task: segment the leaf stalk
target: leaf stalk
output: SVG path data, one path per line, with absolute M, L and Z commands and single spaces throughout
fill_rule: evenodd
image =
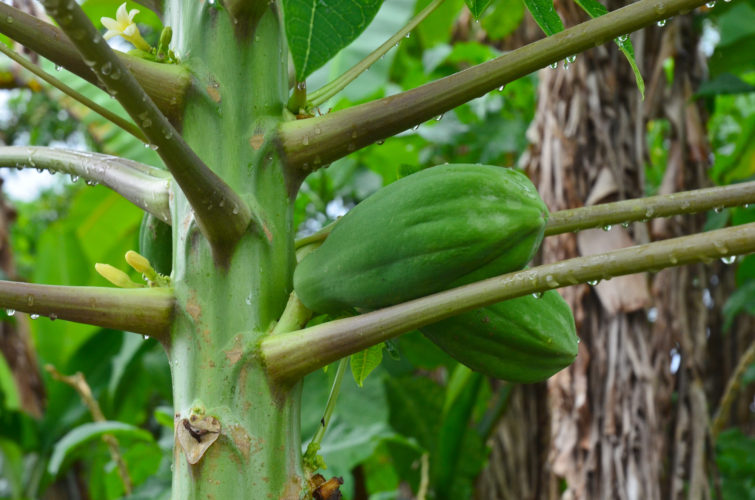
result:
M 95 85 L 101 85 L 96 75 L 86 64 L 74 46 L 61 29 L 6 4 L 0 2 L 0 33 L 36 52 L 56 64 L 68 70 Z M 174 124 L 180 120 L 184 101 L 184 96 L 188 90 L 191 80 L 188 70 L 180 65 L 162 64 L 117 52 L 118 57 L 132 73 L 161 110 Z
M 305 375 L 338 359 L 417 328 L 475 309 L 508 299 L 561 287 L 610 279 L 614 277 L 699 262 L 711 262 L 715 259 L 755 252 L 755 223 L 743 225 L 626 248 L 602 254 L 575 258 L 503 275 L 357 316 L 333 321 L 294 332 L 265 338 L 260 345 L 260 354 L 264 361 L 270 377 L 285 383 L 293 383 Z
M 291 121 L 281 124 L 279 131 L 279 146 L 287 164 L 304 174 L 326 165 L 355 151 L 409 129 L 508 83 L 563 59 L 682 12 L 687 12 L 705 3 L 705 0 L 641 0 L 603 16 L 589 20 L 578 25 L 510 52 L 490 61 L 469 68 L 449 76 L 401 93 L 311 119 Z
M 175 301 L 173 291 L 167 288 L 120 289 L 116 288 L 46 285 L 7 281 L 0 281 L 0 306 L 10 311 L 18 311 L 46 316 L 53 320 L 58 319 L 144 334 L 162 341 L 167 341 L 172 319 Z
M 186 143 L 102 37 L 76 2 L 64 0 L 47 0 L 44 5 L 48 13 L 59 23 L 87 64 L 96 74 L 110 94 L 114 95 L 148 138 L 151 146 L 158 152 L 193 208 L 200 229 L 210 243 L 217 261 L 226 262 L 239 240 L 251 223 L 252 215 L 248 206 L 225 182 L 206 165 Z
M 171 216 L 169 204 L 169 195 L 172 178 L 169 172 L 130 160 L 103 154 L 39 147 L 12 146 L 0 148 L 0 167 L 32 168 L 45 169 L 51 172 L 67 173 L 74 177 L 83 179 L 92 184 L 102 184 L 123 196 L 137 206 L 150 213 L 167 223 L 171 224 Z

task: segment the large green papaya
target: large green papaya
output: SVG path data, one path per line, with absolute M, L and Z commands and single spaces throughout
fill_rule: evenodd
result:
M 358 205 L 339 221 L 321 247 L 305 257 L 294 272 L 294 287 L 301 301 L 313 311 L 334 312 L 351 307 L 375 309 L 434 293 L 463 283 L 471 277 L 477 280 L 523 268 L 541 243 L 548 214 L 547 208 L 526 176 L 516 170 L 486 165 L 455 164 L 433 167 L 403 178 L 381 189 Z
M 139 238 L 139 253 L 148 259 L 155 270 L 162 275 L 169 276 L 172 269 L 172 227 L 151 214 L 147 213 L 143 218 L 141 224 Z
M 514 382 L 527 383 L 544 380 L 572 363 L 577 355 L 578 341 L 573 317 L 569 306 L 555 290 L 549 290 L 539 298 L 529 295 L 497 303 L 487 307 L 471 311 L 422 328 L 421 332 L 459 362 L 486 375 Z

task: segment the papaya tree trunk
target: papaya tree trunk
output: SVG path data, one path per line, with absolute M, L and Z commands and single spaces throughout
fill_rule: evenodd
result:
M 252 353 L 260 337 L 270 329 L 283 310 L 291 288 L 291 275 L 294 263 L 291 204 L 282 167 L 269 137 L 283 115 L 283 104 L 287 94 L 287 48 L 276 3 L 266 3 L 259 18 L 232 19 L 228 12 L 206 3 L 190 5 L 176 1 L 166 3 L 166 25 L 174 27 L 177 54 L 193 71 L 195 87 L 186 100 L 182 135 L 195 152 L 258 213 L 261 231 L 248 230 L 226 262 L 217 260 L 194 219 L 192 208 L 180 191 L 175 191 L 172 209 L 174 252 L 173 275 L 177 305 L 173 330 L 167 345 L 173 379 L 176 440 L 174 451 L 173 498 L 298 498 L 304 485 L 300 468 L 299 388 L 274 386 L 266 378 L 261 364 Z

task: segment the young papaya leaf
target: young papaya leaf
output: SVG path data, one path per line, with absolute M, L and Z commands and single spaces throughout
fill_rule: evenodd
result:
M 48 465 L 48 471 L 52 476 L 56 476 L 60 471 L 65 459 L 70 456 L 81 446 L 95 439 L 101 438 L 105 434 L 113 435 L 117 437 L 126 437 L 134 440 L 152 442 L 154 440 L 151 434 L 147 431 L 134 426 L 119 422 L 109 421 L 87 423 L 74 429 L 63 437 L 55 446 L 52 456 Z
M 525 5 L 531 14 L 533 18 L 547 36 L 550 36 L 563 30 L 564 26 L 562 21 L 555 9 L 552 0 L 524 0 Z
M 362 387 L 366 378 L 376 367 L 380 365 L 383 356 L 382 352 L 383 348 L 383 344 L 381 343 L 354 354 L 350 358 L 350 366 L 354 379 L 359 386 Z
M 489 5 L 491 0 L 464 0 L 467 6 L 473 15 L 475 19 L 479 19 L 480 17 Z
M 382 4 L 382 0 L 332 0 L 328 3 L 317 0 L 283 0 L 286 34 L 296 70 L 296 81 L 302 81 L 315 70 L 322 66 L 343 48 L 350 44 L 370 23 Z
M 636 63 L 632 43 L 630 39 L 627 37 L 617 39 L 616 42 L 620 50 L 624 55 L 629 63 L 634 73 L 637 85 L 644 100 L 645 87 L 643 78 Z M 575 0 L 578 5 L 592 18 L 601 16 L 607 13 L 607 8 L 596 0 Z

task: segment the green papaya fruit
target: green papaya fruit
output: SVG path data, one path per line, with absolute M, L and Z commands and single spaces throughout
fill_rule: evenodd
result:
M 485 165 L 456 164 L 433 167 L 403 178 L 379 190 L 354 208 L 337 223 L 328 237 L 318 249 L 303 258 L 294 273 L 294 287 L 301 301 L 311 310 L 331 313 L 351 307 L 374 309 L 402 302 L 463 284 L 467 280 L 477 280 L 523 268 L 532 257 L 541 242 L 548 215 L 547 208 L 528 178 L 517 170 Z
M 528 383 L 544 380 L 572 363 L 577 356 L 578 342 L 573 315 L 567 303 L 555 290 L 549 290 L 539 298 L 529 295 L 497 303 L 487 307 L 467 312 L 421 328 L 421 332 L 459 362 L 486 375 L 513 382 Z
M 139 236 L 139 253 L 148 259 L 155 270 L 162 275 L 169 276 L 172 269 L 172 227 L 151 214 L 147 213 L 142 219 Z

